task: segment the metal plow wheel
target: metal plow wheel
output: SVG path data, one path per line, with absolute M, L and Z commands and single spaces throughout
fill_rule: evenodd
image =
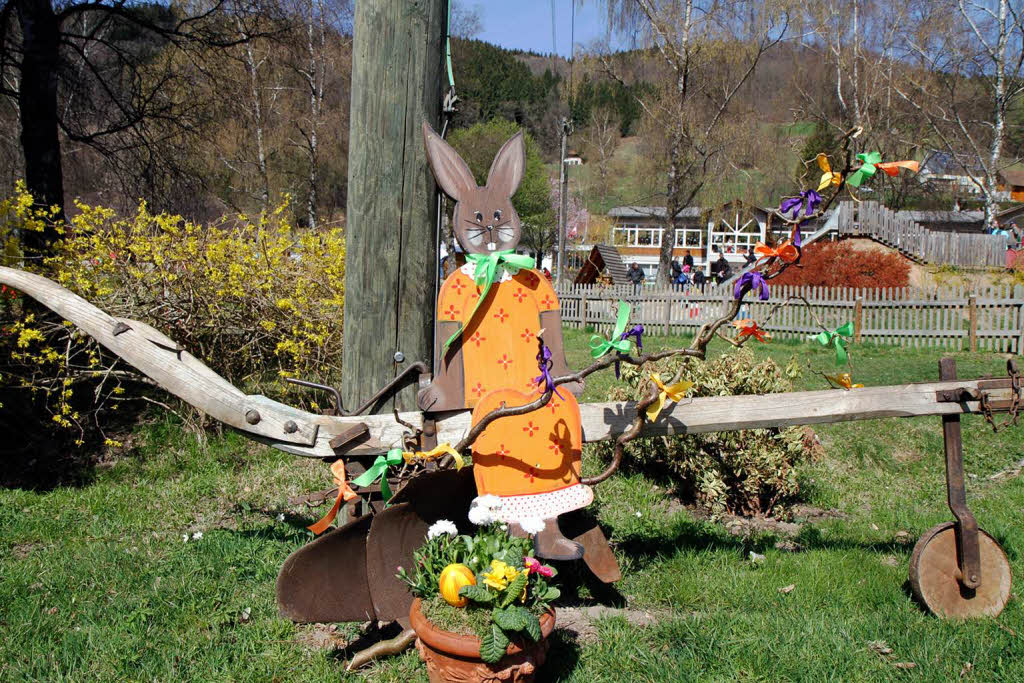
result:
M 428 527 L 439 519 L 449 519 L 464 528 L 471 501 L 476 494 L 471 467 L 458 471 L 440 471 L 420 474 L 395 494 L 390 506 L 379 513 L 362 517 L 332 531 L 302 547 L 287 558 L 278 576 L 276 587 L 277 599 L 281 615 L 296 622 L 390 621 L 397 620 L 406 627 L 412 598 L 405 585 L 394 576 L 398 566 L 410 567 L 413 551 L 423 544 Z
M 980 583 L 976 588 L 969 588 L 964 585 L 959 567 L 955 523 L 947 522 L 932 528 L 921 537 L 915 547 L 909 564 L 909 577 L 912 591 L 916 599 L 932 613 L 942 618 L 965 619 L 985 616 L 992 617 L 998 616 L 1007 603 L 1011 590 L 1011 574 L 1009 562 L 999 544 L 987 533 L 979 529 L 977 535 L 981 574 Z

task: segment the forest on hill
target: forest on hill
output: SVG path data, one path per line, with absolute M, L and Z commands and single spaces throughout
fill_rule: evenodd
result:
M 819 152 L 836 153 L 840 135 L 857 127 L 855 151 L 878 150 L 885 159 L 923 159 L 936 150 L 947 151 L 977 178 L 983 201 L 1002 171 L 1024 156 L 1020 16 L 1014 12 L 1000 24 L 983 13 L 959 15 L 952 0 L 890 4 L 863 1 L 821 4 L 802 0 L 720 3 L 675 0 L 607 2 L 615 28 L 639 36 L 635 49 L 615 52 L 596 44 L 577 47 L 574 59 L 513 52 L 475 39 L 484 18 L 457 4 L 453 44 L 455 80 L 460 101 L 452 125 L 455 130 L 503 118 L 529 131 L 544 162 L 556 160 L 562 117 L 574 122 L 569 144 L 588 159 L 572 190 L 587 207 L 600 209 L 619 203 L 682 206 L 738 198 L 765 205 L 809 183 L 817 168 L 800 164 Z M 191 15 L 184 6 L 149 3 L 6 1 L 0 19 L 0 96 L 0 181 L 9 193 L 17 180 L 29 177 L 30 189 L 73 211 L 72 198 L 127 209 L 143 198 L 153 207 L 203 220 L 230 213 L 257 213 L 288 198 L 298 223 L 313 226 L 343 219 L 346 197 L 352 10 L 351 0 L 270 0 L 248 4 L 216 2 L 209 11 Z M 877 184 L 895 206 L 947 207 L 953 198 L 903 175 Z M 31 23 L 56 26 L 53 50 L 39 63 L 25 43 Z M 705 11 L 701 19 L 685 19 L 679 8 L 695 4 Z M 55 92 L 55 109 L 48 112 L 38 104 Z M 42 159 L 41 166 L 26 167 L 26 158 Z M 984 2 L 998 10 L 1006 0 Z

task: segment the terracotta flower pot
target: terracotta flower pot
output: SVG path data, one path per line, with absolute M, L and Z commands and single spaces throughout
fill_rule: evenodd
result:
M 420 610 L 421 600 L 417 598 L 410 609 L 411 624 L 417 635 L 416 645 L 421 658 L 427 665 L 429 678 L 432 683 L 453 682 L 465 683 L 478 682 L 488 683 L 533 681 L 536 670 L 544 663 L 549 646 L 547 638 L 555 626 L 555 614 L 553 609 L 540 617 L 541 639 L 535 643 L 526 638 L 507 647 L 505 657 L 493 664 L 485 663 L 480 656 L 480 639 L 475 636 L 458 634 L 442 630 L 430 623 Z

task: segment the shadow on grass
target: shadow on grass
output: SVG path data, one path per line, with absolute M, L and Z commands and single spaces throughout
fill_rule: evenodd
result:
M 616 549 L 622 554 L 639 561 L 671 556 L 681 550 L 716 550 L 734 552 L 743 555 L 750 551 L 761 552 L 774 547 L 779 540 L 793 540 L 800 548 L 799 553 L 814 550 L 841 551 L 857 550 L 880 554 L 909 556 L 916 538 L 912 533 L 912 543 L 895 538 L 882 541 L 862 541 L 833 534 L 826 537 L 821 530 L 810 523 L 805 523 L 798 534 L 794 537 L 767 531 L 744 535 L 732 535 L 723 527 L 704 521 L 680 519 L 674 522 L 670 534 L 636 533 L 623 537 L 615 543 Z M 1012 548 L 1006 551 L 1008 556 L 1015 557 Z
M 239 530 L 224 530 L 230 533 L 249 539 L 285 543 L 289 545 L 302 544 L 313 541 L 315 537 L 309 534 L 304 520 L 297 518 L 297 522 L 289 521 L 286 516 L 287 527 L 280 524 L 270 524 L 254 528 Z M 236 505 L 236 512 L 241 509 Z
M 382 627 L 372 629 L 355 640 L 349 643 L 343 648 L 334 650 L 327 656 L 343 664 L 347 664 L 355 654 L 384 640 L 388 640 L 397 636 L 405 629 L 399 622 L 389 622 Z
M 582 650 L 577 634 L 572 631 L 557 628 L 551 634 L 548 640 L 550 646 L 545 665 L 538 671 L 537 680 L 542 681 L 561 681 L 570 679 L 578 664 Z
M 106 435 L 95 428 L 90 420 L 84 421 L 84 431 L 60 427 L 40 399 L 32 397 L 26 391 L 3 386 L 0 390 L 0 433 L 7 435 L 0 443 L 0 462 L 4 463 L 0 476 L 0 488 L 19 488 L 43 492 L 62 486 L 77 487 L 87 486 L 95 480 L 95 468 L 106 448 L 105 441 Z M 121 434 L 131 429 L 146 411 L 146 405 L 140 401 L 122 403 L 123 410 L 105 412 L 102 417 L 106 434 Z M 87 397 L 92 398 L 92 387 L 85 383 L 77 388 L 71 399 L 71 410 L 85 413 L 89 407 Z

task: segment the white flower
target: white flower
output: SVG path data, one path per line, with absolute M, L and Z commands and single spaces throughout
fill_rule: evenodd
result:
M 540 518 L 533 517 L 520 520 L 520 526 L 527 534 L 534 535 L 540 533 L 545 527 L 545 521 Z
M 183 542 L 187 542 L 189 540 L 189 536 L 188 534 L 184 534 L 183 537 Z
M 500 513 L 502 506 L 501 499 L 497 496 L 489 494 L 483 496 L 479 496 L 472 501 L 468 517 L 472 523 L 479 526 L 484 526 L 495 522 L 500 521 Z
M 438 536 L 444 535 L 455 536 L 458 532 L 454 523 L 448 520 L 442 520 L 439 520 L 429 527 L 427 534 L 427 539 L 432 539 Z
M 281 522 L 285 521 L 285 516 L 283 513 L 279 513 L 276 517 L 276 521 Z
M 203 532 L 199 531 L 192 533 L 192 539 L 194 540 L 198 540 L 202 539 L 203 535 Z
M 637 511 L 635 514 L 635 515 L 637 518 L 641 518 L 642 517 L 642 513 L 641 511 Z

